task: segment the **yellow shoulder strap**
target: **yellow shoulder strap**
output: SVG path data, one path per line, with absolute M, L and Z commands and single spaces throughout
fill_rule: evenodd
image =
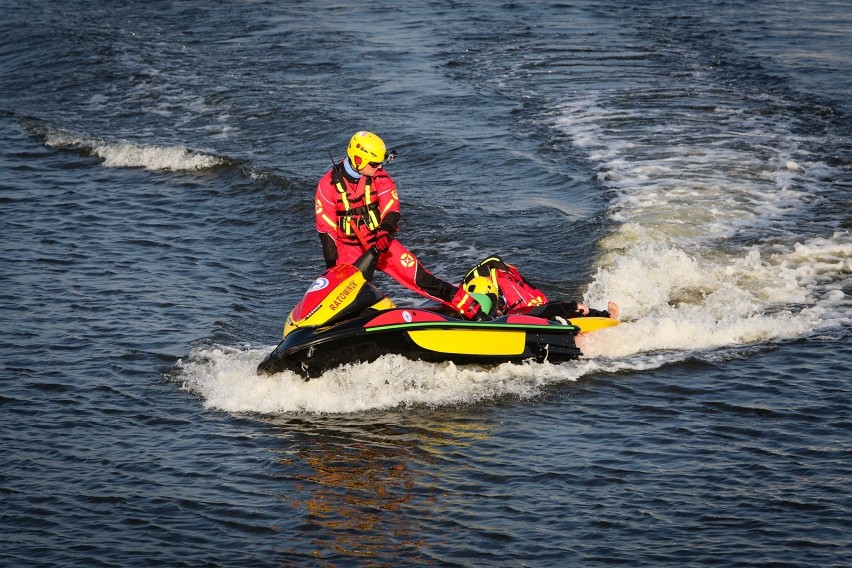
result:
M 371 203 L 371 190 L 372 178 L 367 176 L 365 184 L 365 206 L 367 206 L 368 222 L 368 226 L 372 231 L 380 225 L 374 209 L 369 207 Z

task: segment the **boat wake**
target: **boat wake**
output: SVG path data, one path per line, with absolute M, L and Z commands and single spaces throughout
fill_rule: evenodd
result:
M 285 371 L 270 377 L 257 375 L 256 366 L 271 348 L 211 346 L 193 350 L 187 359 L 179 361 L 169 376 L 185 390 L 203 398 L 205 407 L 229 412 L 271 415 L 295 413 L 342 414 L 414 406 L 437 407 L 451 405 L 466 405 L 506 398 L 530 399 L 541 395 L 547 388 L 598 373 L 633 371 L 656 368 L 683 356 L 658 354 L 621 360 L 601 358 L 587 359 L 561 364 L 541 363 L 505 364 L 494 367 L 458 366 L 452 363 L 428 363 L 410 360 L 398 355 L 386 355 L 371 363 L 349 364 L 326 372 L 319 378 L 307 381 L 293 372 Z
M 712 92 L 716 107 L 696 110 L 686 96 L 682 101 L 669 91 L 646 85 L 647 97 L 636 97 L 636 92 L 602 91 L 563 103 L 552 127 L 569 136 L 573 146 L 585 154 L 596 172 L 596 182 L 609 193 L 608 217 L 616 226 L 599 244 L 597 270 L 583 297 L 590 306 L 616 300 L 627 323 L 589 338 L 580 346 L 587 356 L 623 357 L 660 350 L 695 351 L 775 342 L 807 337 L 843 337 L 849 333 L 852 281 L 852 236 L 848 231 L 823 227 L 816 207 L 835 191 L 831 180 L 839 173 L 811 152 L 818 142 L 815 136 L 798 133 L 803 126 L 772 109 L 785 108 L 785 100 L 756 99 L 744 108 L 742 98 L 710 83 L 704 87 Z
M 599 268 L 586 294 L 586 299 L 592 306 L 606 298 L 616 298 L 629 321 L 617 327 L 581 338 L 578 345 L 586 356 L 623 357 L 660 350 L 696 351 L 818 336 L 841 338 L 852 325 L 848 295 L 843 291 L 852 288 L 852 237 L 847 233 L 838 233 L 829 238 L 815 238 L 792 246 L 752 247 L 738 255 L 722 252 L 686 252 L 676 247 L 664 244 L 634 244 L 612 257 L 607 265 Z
M 75 133 L 30 120 L 26 121 L 31 131 L 43 137 L 45 146 L 51 148 L 78 151 L 100 159 L 102 167 L 113 168 L 142 168 L 153 171 L 172 172 L 199 171 L 229 164 L 229 160 L 208 153 L 191 150 L 181 145 L 172 146 L 146 145 L 125 141 L 108 140 L 92 136 Z

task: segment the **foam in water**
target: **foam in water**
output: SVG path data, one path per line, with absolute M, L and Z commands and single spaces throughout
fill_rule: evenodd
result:
M 620 223 L 631 222 L 650 229 L 659 229 L 671 240 L 679 239 L 686 245 L 711 242 L 787 220 L 790 212 L 798 210 L 820 190 L 820 182 L 830 168 L 818 161 L 808 161 L 807 148 L 819 140 L 793 135 L 784 124 L 770 119 L 750 117 L 737 108 L 718 108 L 704 115 L 696 114 L 688 107 L 679 109 L 675 106 L 634 110 L 613 109 L 593 97 L 565 104 L 555 126 L 570 135 L 575 146 L 586 151 L 596 168 L 598 181 L 614 193 L 609 209 L 610 219 Z
M 486 369 L 470 366 L 458 367 L 451 363 L 436 364 L 413 361 L 394 355 L 385 356 L 372 363 L 347 365 L 328 371 L 321 377 L 306 381 L 292 372 L 283 372 L 270 377 L 256 375 L 256 366 L 273 347 L 259 349 L 216 346 L 193 350 L 187 360 L 178 362 L 176 373 L 184 388 L 202 397 L 207 407 L 233 412 L 272 414 L 287 413 L 347 413 L 414 405 L 431 406 L 472 403 L 504 396 L 529 397 L 537 395 L 544 385 L 574 380 L 583 375 L 602 370 L 597 362 L 589 360 L 570 365 L 553 365 L 546 363 L 506 364 Z
M 678 111 L 669 107 L 639 111 L 607 110 L 607 106 L 594 97 L 565 105 L 556 126 L 569 134 L 597 165 L 598 181 L 616 194 L 609 207 L 609 217 L 620 225 L 600 243 L 601 253 L 596 274 L 583 299 L 591 305 L 603 305 L 609 298 L 619 303 L 625 324 L 582 338 L 578 344 L 587 356 L 623 357 L 662 350 L 686 352 L 789 339 L 822 333 L 839 333 L 850 324 L 850 303 L 844 290 L 851 289 L 852 243 L 849 232 L 839 232 L 829 237 L 804 239 L 795 235 L 795 222 L 805 203 L 821 191 L 831 168 L 818 161 L 808 161 L 807 140 L 793 135 L 782 123 L 760 120 L 721 107 L 697 124 L 695 115 L 671 116 Z M 746 235 L 760 243 L 744 248 L 733 246 L 727 238 Z M 785 232 L 788 245 L 762 236 L 767 227 Z M 680 124 L 691 124 L 685 133 Z
M 225 160 L 207 154 L 191 151 L 181 146 L 164 147 L 160 146 L 146 146 L 125 142 L 109 142 L 94 138 L 76 135 L 61 131 L 52 131 L 46 134 L 46 146 L 58 148 L 81 149 L 101 158 L 103 166 L 114 168 L 129 168 L 138 167 L 158 171 L 196 171 L 222 165 Z

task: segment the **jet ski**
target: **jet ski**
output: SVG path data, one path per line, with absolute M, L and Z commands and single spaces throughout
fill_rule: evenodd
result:
M 447 307 L 437 303 L 430 303 L 420 307 L 398 307 L 371 282 L 380 253 L 371 246 L 353 265 L 340 264 L 330 268 L 314 281 L 286 319 L 282 342 L 258 365 L 257 374 L 270 375 L 284 371 L 292 371 L 306 378 L 315 377 L 342 364 L 373 361 L 383 355 L 396 354 L 415 360 L 434 362 L 452 361 L 457 364 L 491 365 L 509 362 L 536 361 L 562 362 L 579 358 L 581 351 L 575 346 L 575 336 L 583 330 L 572 321 L 554 321 L 526 314 L 511 314 L 484 321 L 468 321 Z M 589 330 L 612 324 L 592 321 L 607 318 L 582 318 Z M 481 297 L 481 304 L 491 299 Z

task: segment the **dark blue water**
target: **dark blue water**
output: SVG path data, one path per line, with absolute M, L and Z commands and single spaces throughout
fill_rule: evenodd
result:
M 847 566 L 852 564 L 852 389 L 849 385 L 852 276 L 852 62 L 852 5 L 848 2 L 612 2 L 589 3 L 437 3 L 351 7 L 336 3 L 0 2 L 0 226 L 0 423 L 0 564 L 11 566 L 361 566 L 394 565 L 485 566 Z M 400 154 L 390 168 L 403 196 L 402 240 L 438 275 L 455 281 L 484 256 L 499 253 L 553 295 L 621 305 L 623 324 L 583 339 L 581 361 L 474 368 L 418 363 L 395 357 L 335 370 L 307 383 L 290 374 L 259 378 L 253 369 L 278 341 L 284 316 L 323 267 L 312 218 L 314 184 L 354 131 L 375 130 Z M 381 275 L 377 283 L 401 305 L 420 301 Z

